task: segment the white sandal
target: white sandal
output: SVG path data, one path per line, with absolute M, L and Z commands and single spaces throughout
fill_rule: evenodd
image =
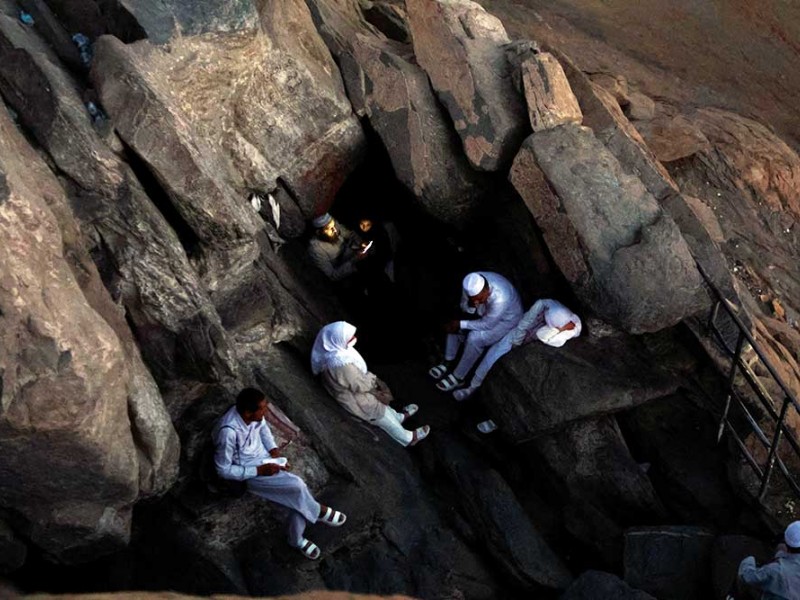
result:
M 465 400 L 472 396 L 478 388 L 476 387 L 470 386 L 460 389 L 456 389 L 453 393 L 454 399 L 460 402 Z
M 409 444 L 409 447 L 413 446 L 417 444 L 426 438 L 429 434 L 431 429 L 429 425 L 425 425 L 414 430 L 412 440 Z
M 330 507 L 326 507 L 324 515 L 319 518 L 318 521 L 324 524 L 334 527 L 338 527 L 344 524 L 347 518 L 345 514 L 339 511 L 335 510 Z
M 418 405 L 414 404 L 409 404 L 402 409 L 400 413 L 401 417 L 400 421 L 401 425 L 403 423 L 417 413 L 419 409 Z
M 296 548 L 307 558 L 311 560 L 318 560 L 321 554 L 320 548 L 315 544 L 309 540 L 305 538 L 301 538 L 301 545 Z
M 496 430 L 498 427 L 493 420 L 489 419 L 480 423 L 476 426 L 479 431 L 484 434 L 489 434 Z
M 452 373 L 448 375 L 436 384 L 436 388 L 442 391 L 449 392 L 461 387 L 464 385 L 464 382 Z
M 438 381 L 447 374 L 448 370 L 448 365 L 444 362 L 429 369 L 428 374 L 431 378 Z

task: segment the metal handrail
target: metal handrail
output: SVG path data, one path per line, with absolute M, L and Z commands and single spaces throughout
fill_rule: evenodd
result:
M 795 494 L 800 498 L 800 487 L 778 454 L 778 449 L 782 439 L 786 439 L 795 455 L 800 459 L 800 447 L 791 430 L 785 427 L 786 416 L 790 403 L 800 414 L 800 404 L 757 343 L 747 327 L 736 312 L 743 309 L 736 306 L 723 295 L 699 263 L 697 267 L 709 288 L 716 297 L 708 318 L 707 327 L 716 337 L 732 360 L 727 379 L 726 396 L 717 436 L 719 441 L 725 432 L 729 433 L 760 481 L 758 500 L 762 502 L 767 492 L 772 474 L 776 463 Z M 744 412 L 748 424 L 768 453 L 766 465 L 762 468 L 749 451 L 729 420 L 730 409 L 733 401 Z M 767 414 L 775 425 L 771 441 L 751 415 L 743 399 L 735 389 L 736 374 L 739 370 L 755 395 L 767 410 Z M 748 342 L 759 359 L 782 391 L 784 396 L 777 411 L 776 403 L 764 387 L 757 380 L 742 356 L 744 341 Z M 716 325 L 720 305 L 724 308 L 727 314 L 738 329 L 736 346 L 733 350 L 730 345 Z

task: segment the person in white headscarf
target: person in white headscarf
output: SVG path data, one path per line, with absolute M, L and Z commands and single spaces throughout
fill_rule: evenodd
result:
M 498 360 L 513 349 L 535 339 L 550 346 L 561 348 L 568 340 L 580 336 L 582 325 L 580 318 L 561 303 L 552 299 L 540 299 L 528 310 L 515 327 L 489 349 L 477 368 L 468 388 L 456 389 L 453 393 L 456 400 L 463 400 L 469 397 L 480 387 L 489 371 Z
M 343 321 L 337 321 L 329 324 L 322 328 L 316 337 L 311 356 L 311 364 L 312 372 L 320 377 L 324 387 L 348 412 L 384 430 L 393 439 L 404 446 L 412 446 L 429 435 L 430 427 L 426 425 L 411 431 L 404 428 L 403 423 L 418 411 L 418 406 L 414 404 L 406 405 L 400 413 L 390 407 L 393 397 L 387 385 L 369 370 L 362 356 L 354 347 L 357 341 L 355 326 Z
M 429 374 L 433 379 L 438 380 L 437 388 L 443 391 L 450 391 L 462 386 L 465 378 L 486 349 L 497 342 L 513 329 L 522 316 L 523 310 L 520 296 L 509 280 L 497 273 L 481 271 L 468 274 L 462 281 L 462 291 L 461 308 L 466 314 L 476 315 L 478 319 L 468 320 L 454 320 L 446 325 L 447 334 L 445 352 L 445 362 L 430 369 Z M 464 348 L 460 361 L 451 371 L 452 366 L 462 344 Z

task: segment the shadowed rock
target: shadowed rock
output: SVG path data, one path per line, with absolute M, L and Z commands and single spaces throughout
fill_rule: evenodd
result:
M 640 590 L 633 589 L 615 575 L 598 571 L 587 571 L 580 575 L 559 600 L 655 600 L 652 596 Z
M 597 338 L 588 334 L 570 342 L 561 348 L 554 348 L 535 342 L 516 348 L 495 365 L 483 387 L 483 397 L 494 419 L 502 429 L 505 436 L 518 443 L 562 427 L 575 420 L 598 416 L 633 407 L 648 400 L 669 394 L 678 386 L 677 380 L 653 370 L 651 361 L 637 341 L 623 336 Z

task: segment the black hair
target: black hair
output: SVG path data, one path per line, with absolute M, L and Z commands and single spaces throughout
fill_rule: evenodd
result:
M 261 390 L 254 388 L 244 388 L 238 395 L 236 401 L 236 408 L 240 415 L 247 413 L 252 413 L 258 410 L 261 401 L 266 399 L 266 395 Z

